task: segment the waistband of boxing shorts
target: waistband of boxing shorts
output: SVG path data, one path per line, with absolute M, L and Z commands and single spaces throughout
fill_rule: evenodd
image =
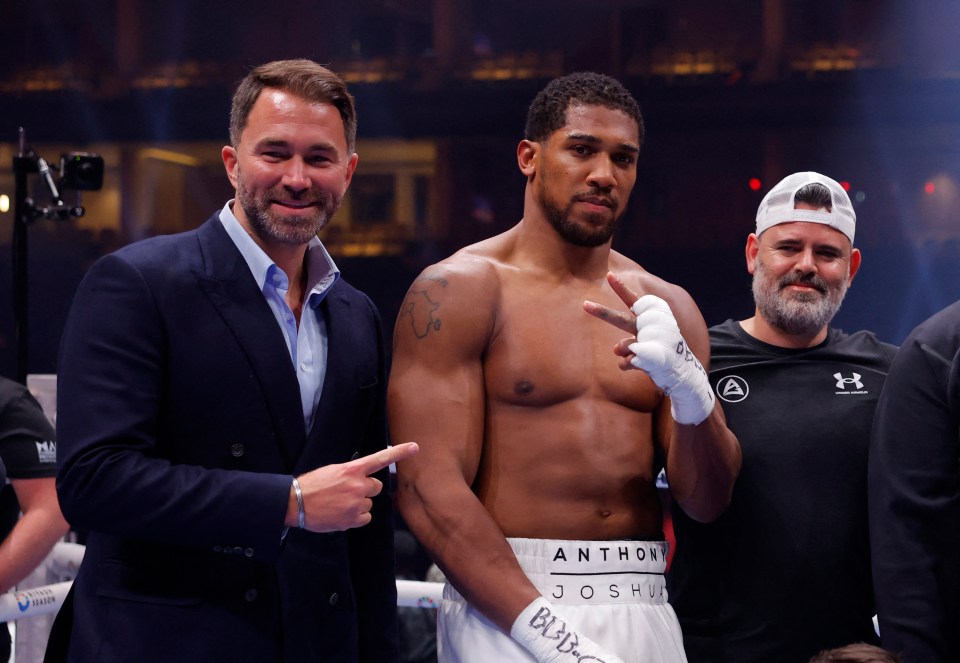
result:
M 592 605 L 626 603 L 659 605 L 667 603 L 665 576 L 668 542 L 635 540 L 587 541 L 518 538 L 507 538 L 524 572 L 546 599 L 556 604 Z M 461 600 L 458 593 L 448 583 L 444 590 L 444 599 Z

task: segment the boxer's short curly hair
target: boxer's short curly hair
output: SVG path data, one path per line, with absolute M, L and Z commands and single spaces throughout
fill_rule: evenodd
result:
M 566 124 L 567 110 L 572 106 L 600 106 L 622 112 L 635 120 L 638 126 L 639 141 L 642 145 L 644 134 L 644 125 L 638 103 L 620 82 L 608 76 L 592 72 L 578 72 L 554 79 L 542 90 L 538 93 L 529 107 L 525 130 L 525 138 L 532 141 L 541 142 Z

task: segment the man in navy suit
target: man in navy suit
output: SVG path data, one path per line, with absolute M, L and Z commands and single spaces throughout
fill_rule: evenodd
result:
M 309 60 L 271 62 L 255 69 L 238 85 L 231 112 L 230 143 L 221 154 L 237 197 L 195 231 L 138 242 L 98 261 L 83 278 L 61 344 L 58 410 L 59 457 L 57 487 L 63 511 L 74 528 L 89 532 L 85 558 L 51 638 L 48 657 L 76 661 L 319 661 L 384 663 L 397 660 L 396 607 L 391 508 L 384 486 L 387 466 L 417 451 L 415 443 L 388 448 L 384 410 L 385 360 L 379 315 L 369 299 L 346 283 L 316 235 L 338 208 L 357 164 L 354 102 L 341 78 Z

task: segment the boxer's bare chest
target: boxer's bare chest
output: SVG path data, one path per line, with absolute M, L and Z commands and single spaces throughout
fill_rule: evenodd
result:
M 605 302 L 609 305 L 623 307 L 612 292 L 579 283 L 557 285 L 530 278 L 505 278 L 496 316 L 496 322 L 483 362 L 488 404 L 501 403 L 544 407 L 581 398 L 609 401 L 642 412 L 650 412 L 660 400 L 659 392 L 642 371 L 621 371 L 613 350 L 616 343 L 628 334 L 587 314 L 582 305 L 585 299 Z

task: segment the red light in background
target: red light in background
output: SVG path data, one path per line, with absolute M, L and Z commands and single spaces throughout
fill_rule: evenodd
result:
M 761 179 L 755 178 L 751 178 L 748 183 L 751 190 L 756 191 L 760 189 L 762 185 Z
M 924 192 L 929 195 L 934 193 L 936 189 L 935 183 L 931 181 L 927 181 L 923 187 Z
M 845 192 L 849 192 L 851 187 L 850 183 L 847 181 L 840 181 L 839 183 L 844 190 Z

